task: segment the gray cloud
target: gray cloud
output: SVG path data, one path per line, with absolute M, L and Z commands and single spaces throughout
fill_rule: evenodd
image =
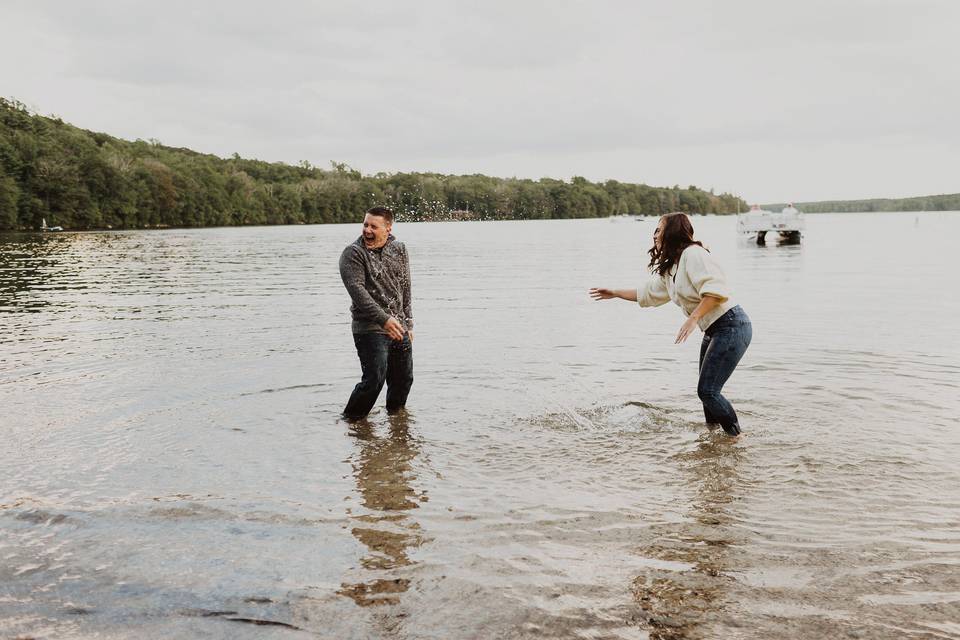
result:
M 224 155 L 234 152 L 270 160 L 345 161 L 366 171 L 426 170 L 530 177 L 583 175 L 590 178 L 713 186 L 763 200 L 906 195 L 960 190 L 953 171 L 960 148 L 960 126 L 955 117 L 960 88 L 952 79 L 960 45 L 953 34 L 960 8 L 953 0 L 816 0 L 794 3 L 753 0 L 653 2 L 385 2 L 348 3 L 283 1 L 271 5 L 216 2 L 22 1 L 7 2 L 0 46 L 3 92 L 84 127 L 132 138 L 156 137 L 166 143 Z

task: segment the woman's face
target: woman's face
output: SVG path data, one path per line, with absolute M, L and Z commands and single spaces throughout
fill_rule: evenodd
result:
M 659 251 L 662 247 L 662 237 L 663 229 L 665 226 L 666 221 L 663 217 L 659 221 L 658 225 L 654 232 L 653 236 L 654 244 L 655 248 Z

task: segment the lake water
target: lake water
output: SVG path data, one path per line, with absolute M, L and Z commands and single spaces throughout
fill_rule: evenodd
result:
M 640 285 L 655 220 L 611 223 L 606 220 L 398 224 L 394 230 L 410 249 L 413 271 L 416 377 L 406 417 L 389 417 L 383 409 L 352 429 L 337 417 L 360 373 L 350 334 L 348 299 L 336 271 L 340 250 L 359 235 L 359 225 L 1 236 L 0 255 L 0 636 L 35 638 L 742 638 L 960 638 L 960 344 L 953 326 L 960 315 L 957 257 L 960 213 L 809 215 L 802 245 L 760 247 L 736 237 L 734 217 L 693 218 L 697 233 L 723 264 L 754 326 L 754 343 L 724 391 L 740 413 L 745 435 L 735 442 L 704 427 L 696 392 L 699 332 L 684 345 L 672 344 L 684 317 L 675 305 L 645 310 L 623 301 L 591 302 L 589 287 Z

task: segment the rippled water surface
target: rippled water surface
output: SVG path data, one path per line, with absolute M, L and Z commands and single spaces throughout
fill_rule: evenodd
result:
M 741 413 L 745 435 L 736 443 L 704 428 L 695 391 L 698 337 L 678 347 L 672 341 L 684 318 L 674 305 L 646 311 L 621 301 L 592 302 L 588 287 L 641 284 L 654 220 L 397 224 L 413 262 L 416 378 L 407 416 L 376 415 L 352 428 L 337 417 L 359 373 L 336 259 L 360 227 L 333 226 L 0 236 L 0 636 L 40 638 L 873 638 L 960 638 L 960 345 L 954 325 L 960 314 L 956 255 L 960 213 L 810 215 L 802 245 L 759 247 L 736 238 L 733 218 L 694 218 L 698 233 L 728 270 L 739 300 L 754 322 L 754 342 L 725 391 Z

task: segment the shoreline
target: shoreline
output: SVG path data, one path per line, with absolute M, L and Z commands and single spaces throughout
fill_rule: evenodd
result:
M 65 229 L 61 231 L 45 231 L 38 229 L 0 229 L 0 236 L 20 234 L 56 235 L 65 234 L 146 231 L 172 231 L 214 229 L 269 228 L 333 226 L 346 226 L 360 224 L 359 220 L 355 222 L 304 223 L 231 225 L 189 226 L 178 226 L 162 225 L 142 227 L 100 227 L 80 229 Z M 397 219 L 397 224 L 424 223 L 477 223 L 500 222 L 539 222 L 589 220 L 608 220 L 610 217 L 584 217 L 580 218 L 514 218 L 492 219 L 437 219 L 433 220 L 423 219 L 411 220 Z M 857 211 L 801 212 L 805 215 L 815 216 L 828 215 L 901 214 L 960 214 L 960 210 L 916 211 Z M 695 217 L 736 217 L 737 213 L 687 213 Z M 637 218 L 656 218 L 658 215 L 641 216 Z

